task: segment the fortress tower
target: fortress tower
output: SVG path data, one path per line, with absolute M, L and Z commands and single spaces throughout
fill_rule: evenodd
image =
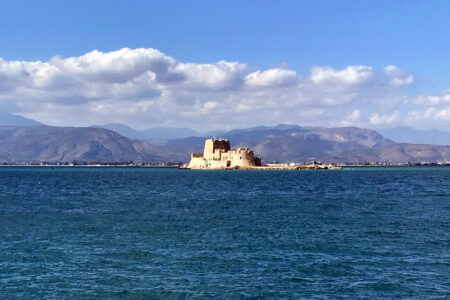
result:
M 229 140 L 223 139 L 207 139 L 205 142 L 203 157 L 206 159 L 220 159 L 221 157 L 221 153 L 227 152 L 230 151 L 230 144 Z

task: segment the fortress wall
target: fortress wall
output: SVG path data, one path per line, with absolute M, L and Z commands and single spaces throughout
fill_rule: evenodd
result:
M 208 162 L 208 168 L 215 169 L 223 169 L 227 168 L 227 161 L 225 160 L 212 160 Z
M 202 155 L 202 157 L 197 157 L 191 156 L 191 160 L 189 164 L 189 167 L 193 169 L 202 169 L 207 168 L 207 160 L 204 159 Z
M 236 150 L 232 150 L 227 153 L 226 154 L 226 159 L 230 161 L 231 162 L 230 167 L 237 167 L 235 166 L 244 167 L 248 167 L 255 166 L 254 154 L 253 151 L 243 150 L 240 149 Z
M 240 147 L 235 150 L 230 150 L 230 142 L 227 140 L 215 140 L 209 139 L 205 141 L 205 148 L 203 155 L 194 153 L 191 156 L 191 161 L 188 166 L 190 169 L 222 169 L 239 167 L 241 168 L 252 167 L 261 165 L 261 160 L 254 157 L 254 152 L 249 150 L 249 148 Z

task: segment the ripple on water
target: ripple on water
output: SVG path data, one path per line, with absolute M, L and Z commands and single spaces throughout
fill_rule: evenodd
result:
M 213 172 L 179 171 L 174 169 L 128 168 L 0 168 L 0 298 L 159 299 L 263 298 L 274 299 L 321 298 L 450 298 L 449 248 L 450 244 L 450 191 L 447 184 L 450 178 L 450 169 L 392 168 L 345 170 L 341 172 L 285 172 L 279 171 Z

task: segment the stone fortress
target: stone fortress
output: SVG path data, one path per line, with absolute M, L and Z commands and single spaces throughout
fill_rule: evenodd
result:
M 230 141 L 225 139 L 209 139 L 205 140 L 204 153 L 192 153 L 190 163 L 185 167 L 189 169 L 250 169 L 261 165 L 261 158 L 255 157 L 254 155 L 254 151 L 249 150 L 249 148 L 238 148 L 234 150 L 230 150 Z
M 231 151 L 230 145 L 230 141 L 225 139 L 207 139 L 205 142 L 204 153 L 192 153 L 190 163 L 179 167 L 182 169 L 202 169 L 206 170 L 223 169 L 229 170 L 234 169 L 247 169 L 270 170 L 309 170 L 332 169 L 332 170 L 341 169 L 338 165 L 319 163 L 316 162 L 308 164 L 292 163 L 267 163 L 262 166 L 261 158 L 254 156 L 254 152 L 245 147 L 241 147 Z

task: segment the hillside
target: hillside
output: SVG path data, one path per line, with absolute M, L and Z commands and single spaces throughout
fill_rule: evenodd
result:
M 0 126 L 0 161 L 7 162 L 18 162 L 16 163 L 29 162 L 45 161 L 54 162 L 69 162 L 73 161 L 86 162 L 121 162 L 133 160 L 149 161 L 153 162 L 158 161 L 164 161 L 167 159 L 160 155 L 157 148 L 141 141 L 135 140 L 122 136 L 115 132 L 109 130 L 97 128 L 78 127 L 56 127 L 46 126 L 30 127 Z
M 157 127 L 151 128 L 144 130 L 139 131 L 132 128 L 126 125 L 119 123 L 112 123 L 108 124 L 91 126 L 97 128 L 102 128 L 111 130 L 116 132 L 126 137 L 137 139 L 144 141 L 151 144 L 158 145 L 164 145 L 167 141 L 171 139 L 184 138 L 193 136 L 197 136 L 201 135 L 197 132 L 188 128 L 179 128 Z
M 413 128 L 407 127 L 396 127 L 394 128 L 390 128 L 382 129 L 378 130 L 382 135 L 396 142 L 401 143 L 425 144 L 444 145 L 450 145 L 450 132 L 448 132 L 436 129 L 428 130 L 418 130 Z
M 267 127 L 263 126 L 246 129 L 241 129 L 225 132 L 215 137 L 228 139 L 232 142 L 232 147 L 249 147 L 254 150 L 256 155 L 262 157 L 264 161 L 278 161 L 283 162 L 312 160 L 343 152 L 361 149 L 368 149 L 391 143 L 393 142 L 385 138 L 373 130 L 353 127 L 332 128 L 316 127 L 302 127 L 294 125 L 277 125 L 279 126 Z M 189 159 L 189 152 L 202 152 L 205 137 L 192 137 L 190 138 L 171 140 L 163 147 L 165 151 L 180 160 L 185 161 Z
M 10 113 L 2 112 L 0 112 L 0 126 L 41 126 L 45 124 L 43 124 L 34 120 L 26 118 L 22 116 Z
M 324 158 L 326 161 L 339 163 L 346 162 L 382 162 L 397 163 L 420 162 L 427 162 L 450 161 L 450 146 L 446 146 L 421 144 L 394 143 L 371 149 L 363 149 L 346 152 Z

